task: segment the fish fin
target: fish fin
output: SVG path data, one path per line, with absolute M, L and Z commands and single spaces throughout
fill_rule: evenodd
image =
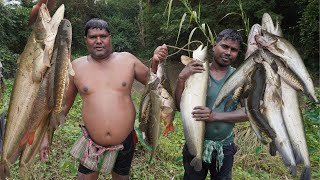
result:
M 35 131 L 30 133 L 29 132 L 28 143 L 30 145 L 32 145 L 34 140 L 35 135 Z
M 202 159 L 198 158 L 199 157 L 194 157 L 190 163 L 191 166 L 193 166 L 195 171 L 200 171 L 202 168 Z
M 27 131 L 23 137 L 20 142 L 19 147 L 22 147 L 27 144 L 29 137 L 29 131 Z
M 192 62 L 193 59 L 192 58 L 185 55 L 182 55 L 181 58 L 181 62 L 185 65 L 187 65 Z
M 300 152 L 297 148 L 293 148 L 293 152 L 295 159 L 296 164 L 300 164 L 303 163 L 303 159 Z
M 0 179 L 4 180 L 7 178 L 5 177 L 10 177 L 10 171 L 8 163 L 5 159 L 2 163 L 1 161 L 0 168 Z
M 276 156 L 276 153 L 277 149 L 274 141 L 273 140 L 270 144 L 269 142 L 269 152 L 271 156 Z
M 311 180 L 311 170 L 310 166 L 305 166 L 303 169 L 302 174 L 301 172 L 300 180 Z
M 169 134 L 170 132 L 174 132 L 175 130 L 173 124 L 170 124 L 166 125 L 166 127 L 164 133 L 165 136 Z

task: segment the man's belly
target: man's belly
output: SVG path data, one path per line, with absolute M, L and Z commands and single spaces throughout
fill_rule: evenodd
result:
M 121 144 L 123 142 L 133 129 L 135 117 L 135 110 L 133 104 L 131 100 L 114 101 L 110 101 L 110 103 L 92 103 L 88 104 L 84 103 L 83 106 L 82 113 L 84 124 L 89 133 L 90 136 L 94 142 L 100 145 L 105 146 Z
M 211 123 L 206 123 L 206 127 L 205 138 L 208 140 L 219 141 L 223 140 L 230 135 L 231 132 L 233 131 L 234 125 L 233 123 L 217 122 L 209 122 Z

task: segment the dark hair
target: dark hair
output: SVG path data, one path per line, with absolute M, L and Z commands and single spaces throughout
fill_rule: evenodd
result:
M 239 42 L 240 46 L 241 49 L 243 45 L 243 39 L 240 33 L 237 31 L 233 29 L 225 29 L 219 33 L 216 39 L 216 43 L 220 42 L 222 40 L 226 40 L 230 39 L 230 40 Z
M 109 34 L 110 32 L 109 27 L 107 22 L 101 19 L 97 18 L 93 18 L 91 19 L 86 23 L 85 28 L 85 35 L 86 37 L 89 29 L 94 29 L 96 28 L 101 29 L 105 29 Z

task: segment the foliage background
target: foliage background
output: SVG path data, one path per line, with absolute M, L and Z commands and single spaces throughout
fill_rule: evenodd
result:
M 139 57 L 143 62 L 147 62 L 156 46 L 164 43 L 181 47 L 186 44 L 191 30 L 198 26 L 194 21 L 182 24 L 179 40 L 176 44 L 181 17 L 187 10 L 183 4 L 184 0 L 173 0 L 169 22 L 168 17 L 167 0 L 141 0 L 137 1 L 127 0 L 104 0 L 100 1 L 88 0 L 57 0 L 57 6 L 64 3 L 66 7 L 65 17 L 71 21 L 73 28 L 73 36 L 72 53 L 73 59 L 82 55 L 86 55 L 86 48 L 83 41 L 85 21 L 93 17 L 98 17 L 107 20 L 111 29 L 114 48 L 117 51 L 128 51 Z M 239 4 L 241 4 L 248 20 L 250 28 L 254 23 L 260 23 L 263 12 L 268 12 L 273 18 L 279 20 L 285 36 L 297 49 L 302 57 L 316 85 L 319 85 L 319 0 L 285 0 L 281 1 L 271 0 L 212 0 L 208 1 L 190 0 L 189 4 L 192 9 L 198 12 L 201 22 L 208 24 L 214 34 L 226 28 L 232 28 L 240 30 L 246 40 L 246 35 L 243 18 L 235 13 L 240 13 Z M 292 179 L 278 156 L 272 158 L 268 153 L 267 148 L 261 145 L 256 139 L 249 127 L 249 123 L 241 123 L 236 127 L 237 142 L 240 148 L 236 156 L 236 162 L 234 168 L 234 179 Z M 34 4 L 31 0 L 22 0 L 22 7 L 4 7 L 0 2 L 0 35 L 2 39 L 0 43 L 0 60 L 4 67 L 4 78 L 11 79 L 6 81 L 7 89 L 4 102 L 9 102 L 12 84 L 16 70 L 16 59 L 23 50 L 29 35 L 32 29 L 27 26 L 28 18 L 31 9 Z M 181 179 L 183 171 L 181 152 L 184 141 L 179 113 L 177 113 L 175 122 L 176 132 L 166 137 L 161 137 L 161 144 L 157 155 L 151 164 L 147 163 L 149 153 L 138 143 L 131 173 L 131 179 Z M 57 130 L 54 139 L 49 163 L 36 163 L 31 169 L 30 179 L 75 179 L 77 170 L 77 163 L 71 159 L 68 152 L 80 133 L 77 123 L 81 120 L 81 102 L 78 97 L 68 116 L 69 119 L 64 127 Z M 319 141 L 320 137 L 320 109 L 319 104 L 314 104 L 305 99 L 303 107 L 305 128 L 312 166 L 313 179 L 320 179 L 320 145 Z M 19 179 L 18 162 L 12 168 L 12 179 Z M 205 41 L 202 33 L 195 33 L 193 39 Z M 140 94 L 134 92 L 133 98 L 138 108 Z M 179 54 L 168 59 L 175 63 Z M 170 54 L 177 50 L 169 48 Z M 101 176 L 100 179 L 111 178 L 108 176 Z M 225 17 L 229 12 L 234 14 Z M 319 91 L 316 92 L 319 98 Z
M 84 26 L 87 20 L 94 17 L 98 17 L 107 20 L 111 29 L 115 51 L 127 51 L 132 53 L 139 57 L 144 61 L 150 57 L 155 47 L 164 43 L 170 45 L 175 45 L 181 18 L 186 9 L 182 2 L 188 2 L 193 10 L 200 12 L 197 16 L 201 17 L 201 22 L 208 24 L 213 33 L 216 34 L 226 28 L 233 28 L 241 31 L 245 40 L 247 38 L 243 21 L 241 16 L 236 13 L 240 13 L 239 4 L 241 4 L 249 23 L 249 27 L 256 23 L 260 23 L 263 13 L 267 12 L 272 16 L 274 20 L 279 20 L 285 36 L 297 49 L 301 55 L 316 84 L 319 84 L 319 1 L 315 0 L 284 0 L 280 1 L 272 0 L 212 0 L 208 1 L 194 0 L 172 0 L 172 5 L 170 18 L 167 24 L 167 17 L 168 9 L 166 9 L 169 0 L 84 0 L 75 0 L 71 1 L 63 0 L 56 0 L 57 7 L 62 4 L 66 5 L 65 17 L 71 21 L 73 28 L 73 41 L 72 48 L 74 56 L 86 55 L 86 48 L 83 41 L 84 31 Z M 23 51 L 24 46 L 31 31 L 31 28 L 27 26 L 28 16 L 33 5 L 32 0 L 22 0 L 22 7 L 12 7 L 4 6 L 0 2 L 0 35 L 2 39 L 0 42 L 0 61 L 4 64 L 5 70 L 5 77 L 10 78 L 14 77 L 16 67 L 15 64 L 16 57 Z M 177 46 L 181 47 L 187 43 L 190 32 L 197 24 L 193 22 L 183 24 Z M 202 33 L 196 33 L 193 38 L 199 40 L 204 40 Z M 176 49 L 169 48 L 170 52 L 176 51 Z M 223 18 L 227 13 L 233 14 Z M 171 59 L 177 59 L 177 55 Z M 242 62 L 238 60 L 238 65 Z

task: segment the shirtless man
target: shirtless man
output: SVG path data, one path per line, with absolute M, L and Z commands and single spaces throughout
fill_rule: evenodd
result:
M 86 44 L 89 54 L 88 56 L 81 57 L 73 61 L 72 65 L 75 72 L 75 77 L 70 77 L 70 81 L 64 110 L 67 115 L 73 103 L 78 92 L 80 93 L 83 103 L 82 108 L 82 116 L 85 129 L 93 143 L 104 147 L 108 147 L 123 144 L 123 150 L 119 151 L 113 170 L 112 175 L 112 179 L 129 179 L 129 172 L 134 151 L 133 132 L 135 117 L 135 109 L 131 97 L 132 85 L 135 79 L 144 84 L 147 84 L 147 76 L 149 69 L 137 58 L 133 55 L 127 52 L 113 52 L 111 40 L 112 38 L 107 23 L 103 20 L 94 18 L 88 21 L 85 27 L 85 35 L 84 40 Z M 158 63 L 166 59 L 167 55 L 167 47 L 164 45 L 157 47 L 152 58 L 152 71 L 156 73 Z M 80 163 L 78 170 L 78 179 L 97 179 L 99 173 L 87 168 Z M 48 144 L 45 139 L 41 146 L 40 153 L 41 159 L 45 161 L 49 159 L 47 150 Z

